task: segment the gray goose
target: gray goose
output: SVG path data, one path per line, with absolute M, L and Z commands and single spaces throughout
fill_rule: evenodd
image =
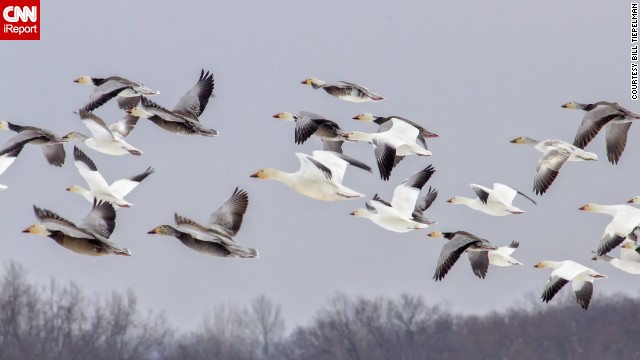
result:
M 342 81 L 338 84 L 329 84 L 321 80 L 311 76 L 300 83 L 311 86 L 315 89 L 322 89 L 329 94 L 339 99 L 352 102 L 366 102 L 370 101 L 375 102 L 384 100 L 385 98 L 372 92 L 365 87 L 350 82 Z
M 130 250 L 120 246 L 108 240 L 115 227 L 115 223 L 116 213 L 111 203 L 94 200 L 93 206 L 90 212 L 83 220 L 80 226 L 76 226 L 75 224 L 51 211 L 34 206 L 35 213 L 40 223 L 31 225 L 22 232 L 49 237 L 65 248 L 76 253 L 89 256 L 100 256 L 112 254 L 117 255 L 131 256 Z
M 258 250 L 240 245 L 232 239 L 240 229 L 244 215 L 248 206 L 248 194 L 243 190 L 236 188 L 230 198 L 210 216 L 209 226 L 207 227 L 185 217 L 175 214 L 176 227 L 169 225 L 159 225 L 147 233 L 152 234 L 174 236 L 186 246 L 193 250 L 203 254 L 220 257 L 258 258 Z
M 585 148 L 606 124 L 606 132 L 605 137 L 606 143 L 607 157 L 610 163 L 617 164 L 626 146 L 628 132 L 633 120 L 640 119 L 640 115 L 635 114 L 615 103 L 604 101 L 600 101 L 592 104 L 584 104 L 576 102 L 569 102 L 562 105 L 563 108 L 572 109 L 579 109 L 586 112 L 576 134 L 573 144 L 580 148 Z
M 167 131 L 179 135 L 187 136 L 194 135 L 199 135 L 211 137 L 218 135 L 218 131 L 213 129 L 206 128 L 200 124 L 199 117 L 206 107 L 212 94 L 214 87 L 214 83 L 213 74 L 202 70 L 198 81 L 190 90 L 181 97 L 173 110 L 169 110 L 153 102 L 145 97 L 142 97 L 139 105 L 131 109 L 127 110 L 130 114 L 147 118 L 155 124 Z
M 344 141 L 344 137 L 345 133 L 336 122 L 329 120 L 318 114 L 301 110 L 296 116 L 288 112 L 283 112 L 273 115 L 273 117 L 282 120 L 295 122 L 295 140 L 296 144 L 302 144 L 313 135 L 319 137 L 323 143 L 323 150 L 332 151 L 342 153 L 342 145 Z
M 85 75 L 73 81 L 79 84 L 90 85 L 96 86 L 87 103 L 80 109 L 89 112 L 94 110 L 103 105 L 110 100 L 117 96 L 117 101 L 120 108 L 124 110 L 130 109 L 136 106 L 139 100 L 140 96 L 151 96 L 159 94 L 159 92 L 148 88 L 143 85 L 118 76 L 112 76 L 105 78 L 96 78 Z
M 16 137 L 17 141 L 21 141 L 21 139 L 32 138 L 32 140 L 28 142 L 35 145 L 40 145 L 44 155 L 50 165 L 61 167 L 64 163 L 66 155 L 62 143 L 66 141 L 66 139 L 59 137 L 47 130 L 38 127 L 17 125 L 7 121 L 0 121 L 0 130 L 10 130 L 19 133 L 26 133 L 21 137 Z

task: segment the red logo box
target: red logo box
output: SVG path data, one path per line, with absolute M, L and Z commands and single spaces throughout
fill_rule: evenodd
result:
M 40 40 L 40 0 L 0 0 L 0 40 Z

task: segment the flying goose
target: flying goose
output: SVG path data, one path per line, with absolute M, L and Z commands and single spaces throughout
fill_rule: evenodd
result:
M 625 272 L 632 274 L 640 274 L 640 261 L 635 260 L 627 260 L 622 258 L 622 252 L 620 258 L 616 258 L 606 255 L 597 255 L 592 258 L 592 260 L 597 261 L 604 261 L 609 263 L 613 266 Z M 629 242 L 625 244 L 624 243 L 623 248 L 630 248 L 634 246 L 631 242 Z
M 98 202 L 94 200 L 93 206 L 90 212 L 83 220 L 80 226 L 76 226 L 75 224 L 51 211 L 34 206 L 35 213 L 40 222 L 39 224 L 33 224 L 22 232 L 50 237 L 60 245 L 70 250 L 79 254 L 91 256 L 100 256 L 109 254 L 131 256 L 130 250 L 107 240 L 115 228 L 115 221 L 116 215 L 113 206 L 108 202 Z
M 371 168 L 365 164 L 355 159 L 340 153 L 329 151 L 314 151 L 312 156 L 302 153 L 295 153 L 300 162 L 300 169 L 296 172 L 292 173 L 288 173 L 272 168 L 268 168 L 262 169 L 250 176 L 261 179 L 271 179 L 281 182 L 299 193 L 317 200 L 334 201 L 356 198 L 364 195 L 342 185 L 342 181 L 348 165 L 352 165 L 370 172 Z
M 353 102 L 366 102 L 370 101 L 375 102 L 384 100 L 385 98 L 372 92 L 368 89 L 362 86 L 341 80 L 339 84 L 329 84 L 315 77 L 311 77 L 301 82 L 301 84 L 312 86 L 315 89 L 322 89 L 329 94 L 342 100 Z
M 128 114 L 123 118 L 108 127 L 102 119 L 93 113 L 80 109 L 79 115 L 84 125 L 88 128 L 92 135 L 92 138 L 78 132 L 72 132 L 64 136 L 63 139 L 72 140 L 76 139 L 83 142 L 88 147 L 92 149 L 105 154 L 118 156 L 127 154 L 138 155 L 142 155 L 142 151 L 127 143 L 124 138 L 127 136 L 137 123 L 139 117 Z
M 206 128 L 200 124 L 199 117 L 205 109 L 213 92 L 214 86 L 213 74 L 202 70 L 199 79 L 195 85 L 180 98 L 173 110 L 169 110 L 159 105 L 144 97 L 142 97 L 139 105 L 128 110 L 130 114 L 147 118 L 155 124 L 167 131 L 179 135 L 187 136 L 194 135 L 200 135 L 210 137 L 217 136 L 219 131 Z
M 419 130 L 403 121 L 397 119 L 393 119 L 380 126 L 377 133 L 367 133 L 354 131 L 346 133 L 344 136 L 347 140 L 356 141 L 365 141 L 373 144 L 374 152 L 377 162 L 381 178 L 385 181 L 389 179 L 392 170 L 403 157 L 409 155 L 430 156 L 431 152 L 417 145 L 416 140 L 419 134 Z
M 244 247 L 238 244 L 232 239 L 240 229 L 244 215 L 248 206 L 248 194 L 243 190 L 236 188 L 231 197 L 211 215 L 208 228 L 194 221 L 176 214 L 175 219 L 176 227 L 168 225 L 159 225 L 147 233 L 151 234 L 168 235 L 176 237 L 186 246 L 201 253 L 214 256 L 225 257 L 257 258 L 259 253 L 256 249 Z
M 421 199 L 419 199 L 419 194 L 422 188 L 435 172 L 434 166 L 430 165 L 424 169 L 410 177 L 395 188 L 391 203 L 384 201 L 376 194 L 371 202 L 366 204 L 366 208 L 357 209 L 350 214 L 357 217 L 367 218 L 377 225 L 387 230 L 402 233 L 418 229 L 426 228 L 430 225 L 435 223 L 423 217 L 423 212 L 428 209 L 436 198 L 438 194 L 436 190 L 430 187 L 428 193 Z
M 362 113 L 353 117 L 353 119 L 365 122 L 373 122 L 381 126 L 386 123 L 392 119 L 396 119 L 404 122 L 418 129 L 420 134 L 417 136 L 417 140 L 423 145 L 425 149 L 428 149 L 425 138 L 430 138 L 439 137 L 439 135 L 428 130 L 420 125 L 405 118 L 398 116 L 387 116 L 389 117 L 376 116 L 370 113 Z
M 511 256 L 511 255 L 519 246 L 519 241 L 512 241 L 510 245 L 500 247 L 494 250 L 474 251 L 466 251 L 474 274 L 479 278 L 484 279 L 488 271 L 489 265 L 504 267 L 516 265 L 523 265 L 522 263 Z
M 296 144 L 302 144 L 313 135 L 319 137 L 323 142 L 323 150 L 342 152 L 342 145 L 344 141 L 344 132 L 336 122 L 327 119 L 320 115 L 305 111 L 300 111 L 296 116 L 288 112 L 283 112 L 273 115 L 273 117 L 282 120 L 295 122 L 295 140 Z
M 554 269 L 551 273 L 550 277 L 541 296 L 542 300 L 547 303 L 560 291 L 560 289 L 570 281 L 577 302 L 583 309 L 587 310 L 593 293 L 593 283 L 595 279 L 607 278 L 606 276 L 597 272 L 592 269 L 570 260 L 562 261 L 542 261 L 533 266 L 536 268 L 550 268 Z
M 494 183 L 492 189 L 476 184 L 469 185 L 476 193 L 478 197 L 474 199 L 458 196 L 452 198 L 446 201 L 453 204 L 462 204 L 474 209 L 493 216 L 503 216 L 513 214 L 522 214 L 525 212 L 511 204 L 518 193 L 535 204 L 537 203 L 525 194 L 506 185 L 498 183 Z
M 117 96 L 117 101 L 120 108 L 124 110 L 130 109 L 136 105 L 140 96 L 151 96 L 159 94 L 159 92 L 148 88 L 143 85 L 121 77 L 115 76 L 104 78 L 94 78 L 86 75 L 73 80 L 79 84 L 92 84 L 96 87 L 91 95 L 88 103 L 80 109 L 87 112 L 91 112 L 104 104 L 113 98 Z
M 587 212 L 594 212 L 607 214 L 613 217 L 610 223 L 606 226 L 598 247 L 596 251 L 597 255 L 603 255 L 614 249 L 624 241 L 626 237 L 634 231 L 640 224 L 640 209 L 627 205 L 602 205 L 592 203 L 581 206 L 579 209 Z
M 490 250 L 496 250 L 497 248 L 489 243 L 486 239 L 480 238 L 466 231 L 446 232 L 441 232 L 437 231 L 426 234 L 430 237 L 435 238 L 445 238 L 449 241 L 443 245 L 437 264 L 436 270 L 433 278 L 436 282 L 442 280 L 460 257 L 465 251 L 472 252 L 484 252 Z M 481 271 L 476 269 L 485 266 L 481 263 L 475 261 L 483 259 L 479 256 L 473 256 L 468 256 L 475 273 Z M 489 267 L 487 262 L 486 267 Z M 486 268 L 484 272 L 486 275 Z
M 87 201 L 92 202 L 94 198 L 110 202 L 116 208 L 133 206 L 133 204 L 123 199 L 130 192 L 142 181 L 155 171 L 150 167 L 142 173 L 128 178 L 118 180 L 109 185 L 99 172 L 93 161 L 83 152 L 78 148 L 74 146 L 74 162 L 80 174 L 85 180 L 89 186 L 89 191 L 77 185 L 72 186 L 66 189 L 73 193 L 77 193 L 84 197 Z
M 510 143 L 531 145 L 537 150 L 543 153 L 543 156 L 539 159 L 534 179 L 534 188 L 535 193 L 541 195 L 545 193 L 557 176 L 563 164 L 568 161 L 572 161 L 597 160 L 597 155 L 583 150 L 561 140 L 551 139 L 539 141 L 523 136 L 512 139 Z
M 40 145 L 44 155 L 50 165 L 61 167 L 64 163 L 66 154 L 62 142 L 65 142 L 65 139 L 59 137 L 47 130 L 31 126 L 22 126 L 6 121 L 0 121 L 0 130 L 10 130 L 19 133 L 26 131 L 30 133 L 29 137 L 36 135 L 40 136 L 29 142 L 30 143 L 36 145 Z
M 576 135 L 573 145 L 583 149 L 598 133 L 602 127 L 606 125 L 606 133 L 605 138 L 606 142 L 607 156 L 610 163 L 617 164 L 626 146 L 628 132 L 633 120 L 640 119 L 640 115 L 631 112 L 616 103 L 601 101 L 591 104 L 584 104 L 576 102 L 569 102 L 562 105 L 563 108 L 572 109 L 579 109 L 586 112 Z

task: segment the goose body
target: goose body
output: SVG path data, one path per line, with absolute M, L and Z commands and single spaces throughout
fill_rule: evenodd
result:
M 468 249 L 466 251 L 473 273 L 479 278 L 484 279 L 488 271 L 489 265 L 504 267 L 516 265 L 522 265 L 522 263 L 510 256 L 519 246 L 519 242 L 514 241 L 509 245 L 493 249 L 472 251 Z
M 124 179 L 119 180 L 109 185 L 99 172 L 93 161 L 83 152 L 78 148 L 74 146 L 74 162 L 79 172 L 89 186 L 89 190 L 76 185 L 71 186 L 67 190 L 74 193 L 77 193 L 84 197 L 87 201 L 92 202 L 94 198 L 110 202 L 115 208 L 132 206 L 133 204 L 125 200 L 124 197 L 149 175 L 155 171 L 149 168 L 143 173 Z
M 95 202 L 90 212 L 83 220 L 80 226 L 76 226 L 75 224 L 51 211 L 34 206 L 35 213 L 40 222 L 32 225 L 22 232 L 49 237 L 65 248 L 76 253 L 89 256 L 100 256 L 112 254 L 130 256 L 131 254 L 130 250 L 120 246 L 108 240 L 115 227 L 115 219 L 116 215 L 113 206 L 107 202 Z
M 603 126 L 606 126 L 606 135 L 605 135 L 607 155 L 609 161 L 613 164 L 617 164 L 626 146 L 628 133 L 633 120 L 640 119 L 640 115 L 635 114 L 615 103 L 605 101 L 602 101 L 591 104 L 584 104 L 576 102 L 569 102 L 561 106 L 568 109 L 579 109 L 585 111 L 585 114 L 576 135 L 573 145 L 582 148 L 586 147 L 592 139 L 596 136 Z
M 92 85 L 96 86 L 87 104 L 80 108 L 87 112 L 93 111 L 115 97 L 117 97 L 117 101 L 120 108 L 126 110 L 132 107 L 137 103 L 140 96 L 152 96 L 160 93 L 143 85 L 121 77 L 115 76 L 104 78 L 95 78 L 85 75 L 73 81 L 79 84 Z
M 69 140 L 78 140 L 84 143 L 88 147 L 94 150 L 105 154 L 118 156 L 127 154 L 136 155 L 142 155 L 142 151 L 125 142 L 125 138 L 133 128 L 137 122 L 138 116 L 127 115 L 122 119 L 108 127 L 102 119 L 93 113 L 80 110 L 79 115 L 84 125 L 88 128 L 92 135 L 92 138 L 78 132 L 71 132 L 62 138 Z
M 302 153 L 295 153 L 300 162 L 300 169 L 294 173 L 287 173 L 276 169 L 266 168 L 254 173 L 251 177 L 262 179 L 270 179 L 278 181 L 284 184 L 300 194 L 319 200 L 330 201 L 336 201 L 355 198 L 365 196 L 341 184 L 348 165 L 352 165 L 368 171 L 370 171 L 370 167 L 357 160 L 342 154 L 330 151 L 314 151 L 312 156 Z
M 598 248 L 595 252 L 599 255 L 604 255 L 618 246 L 640 225 L 640 209 L 627 205 L 602 205 L 590 203 L 578 208 L 587 212 L 594 212 L 606 214 L 614 217 L 606 227 L 604 233 L 601 238 Z
M 219 131 L 204 127 L 199 121 L 199 117 L 205 109 L 213 92 L 214 86 L 213 74 L 202 70 L 199 79 L 194 86 L 181 97 L 173 109 L 169 110 L 159 105 L 144 97 L 142 97 L 139 105 L 128 110 L 130 114 L 146 118 L 164 130 L 175 134 L 185 136 L 198 135 L 210 137 L 217 136 Z
M 28 132 L 30 137 L 35 137 L 29 143 L 40 146 L 43 152 L 43 153 L 49 164 L 60 167 L 64 164 L 66 155 L 63 144 L 66 140 L 58 136 L 47 130 L 38 127 L 17 125 L 7 121 L 0 121 L 0 130 L 10 130 L 17 133 Z
M 563 286 L 570 282 L 577 302 L 583 309 L 587 310 L 591 300 L 593 292 L 593 283 L 595 279 L 607 278 L 606 276 L 599 273 L 592 269 L 570 260 L 562 261 L 542 261 L 533 266 L 536 268 L 550 268 L 554 269 L 552 272 L 541 297 L 543 301 L 548 303 L 560 290 Z
M 383 125 L 393 119 L 399 120 L 404 122 L 418 129 L 419 133 L 417 140 L 422 144 L 425 149 L 428 149 L 425 138 L 432 138 L 440 136 L 435 133 L 428 130 L 422 126 L 414 122 L 402 117 L 398 116 L 387 116 L 389 117 L 376 116 L 370 113 L 363 113 L 357 115 L 353 117 L 353 119 L 365 122 L 373 122 L 379 125 L 379 132 L 381 127 L 384 129 Z
M 443 245 L 437 264 L 436 271 L 433 278 L 436 282 L 442 280 L 464 252 L 469 252 L 469 258 L 474 274 L 479 277 L 483 278 L 487 271 L 489 263 L 486 252 L 492 250 L 498 250 L 495 246 L 491 245 L 488 240 L 476 236 L 466 231 L 446 232 L 435 231 L 427 235 L 433 238 L 445 238 L 449 241 Z M 475 254 L 476 252 L 482 253 L 484 254 Z
M 485 187 L 481 185 L 471 184 L 471 188 L 476 192 L 478 198 L 469 198 L 458 196 L 452 198 L 447 201 L 453 204 L 462 204 L 474 209 L 493 216 L 504 216 L 514 214 L 521 214 L 525 212 L 511 204 L 518 193 L 535 204 L 536 202 L 524 194 L 506 185 L 498 183 L 493 183 L 493 189 Z
M 370 101 L 375 102 L 384 100 L 384 97 L 374 93 L 365 87 L 350 82 L 342 81 L 337 84 L 329 84 L 321 80 L 314 77 L 311 77 L 301 82 L 302 84 L 310 86 L 314 89 L 322 89 L 329 94 L 339 99 L 351 102 L 368 102 Z
M 378 133 L 367 133 L 354 131 L 346 133 L 344 136 L 347 140 L 356 141 L 365 141 L 373 144 L 375 157 L 377 162 L 380 175 L 383 180 L 388 180 L 392 170 L 403 157 L 411 155 L 426 156 L 430 156 L 431 152 L 423 148 L 416 144 L 416 140 L 419 133 L 418 129 L 402 121 L 396 119 L 392 119 L 379 128 Z
M 370 203 L 366 203 L 366 208 L 356 209 L 351 215 L 368 219 L 377 225 L 387 230 L 395 232 L 402 233 L 418 229 L 423 229 L 434 223 L 423 216 L 423 212 L 430 207 L 437 196 L 437 191 L 431 188 L 423 198 L 419 200 L 419 194 L 422 188 L 435 172 L 434 167 L 430 165 L 409 178 L 395 188 L 391 203 L 386 202 L 375 195 Z
M 559 173 L 560 168 L 568 161 L 579 161 L 598 160 L 597 155 L 593 153 L 587 152 L 575 146 L 561 140 L 551 139 L 539 141 L 526 137 L 521 136 L 512 140 L 511 143 L 520 144 L 531 145 L 537 150 L 543 153 L 543 156 L 539 159 L 534 179 L 534 190 L 536 194 L 544 194 L 553 182 Z
M 186 246 L 193 250 L 207 255 L 223 257 L 258 258 L 258 250 L 239 245 L 233 239 L 240 229 L 244 215 L 248 206 L 248 194 L 243 190 L 236 188 L 231 197 L 210 216 L 208 227 L 175 213 L 176 228 L 170 225 L 159 225 L 147 233 L 153 234 L 174 236 Z

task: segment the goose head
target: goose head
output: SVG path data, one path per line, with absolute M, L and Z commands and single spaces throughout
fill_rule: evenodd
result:
M 445 236 L 443 232 L 438 231 L 434 231 L 434 232 L 429 233 L 426 235 L 432 238 L 444 238 Z
M 281 171 L 276 169 L 270 168 L 264 168 L 249 176 L 253 178 L 264 179 L 269 179 L 278 178 L 281 173 Z
M 327 83 L 319 79 L 314 77 L 310 77 L 302 81 L 301 84 L 311 86 L 315 89 L 325 86 Z
M 89 76 L 85 76 L 87 75 L 83 76 L 82 76 L 74 80 L 73 81 L 79 84 L 93 84 L 93 79 Z
M 510 141 L 510 143 L 519 144 L 528 144 L 532 145 L 537 143 L 538 141 L 535 140 L 531 138 L 523 136 L 520 136 Z
M 353 117 L 352 119 L 365 122 L 373 122 L 377 117 L 370 113 L 362 113 Z
M 51 235 L 51 234 L 43 224 L 33 224 L 27 228 L 22 231 L 24 233 L 30 233 L 36 235 L 47 236 Z
M 132 108 L 125 111 L 134 116 L 148 118 L 153 116 L 154 114 L 151 113 L 139 106 L 136 106 Z
M 627 201 L 627 203 L 634 203 L 632 204 L 640 203 L 640 196 L 636 196 L 632 198 Z
M 282 112 L 271 116 L 274 118 L 287 121 L 292 121 L 297 120 L 297 117 L 292 114 L 288 112 Z
M 160 225 L 147 232 L 148 234 L 167 235 L 173 235 L 176 233 L 176 229 L 169 225 Z

